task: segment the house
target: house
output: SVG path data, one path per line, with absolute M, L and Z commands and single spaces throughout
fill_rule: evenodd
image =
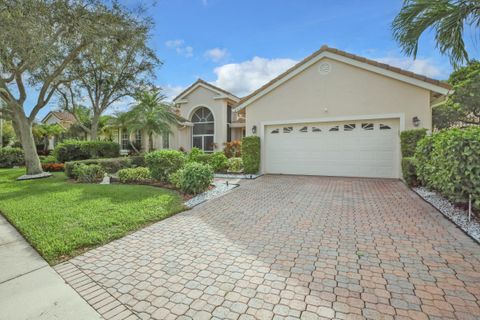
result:
M 224 143 L 248 135 L 258 135 L 261 139 L 261 169 L 262 173 L 339 176 L 401 178 L 401 159 L 399 133 L 404 130 L 419 128 L 432 129 L 432 106 L 445 99 L 451 89 L 449 85 L 433 79 L 332 48 L 324 46 L 322 48 L 260 88 L 241 99 L 226 91 L 199 79 L 174 99 L 180 115 L 188 120 L 170 138 L 168 147 L 177 149 L 181 147 L 186 150 L 196 147 L 208 152 L 222 150 Z
M 63 129 L 68 130 L 73 124 L 77 123 L 77 120 L 73 114 L 67 111 L 50 111 L 41 121 L 42 124 L 56 124 L 60 125 Z M 53 150 L 56 143 L 56 137 L 50 137 L 49 140 L 48 150 Z

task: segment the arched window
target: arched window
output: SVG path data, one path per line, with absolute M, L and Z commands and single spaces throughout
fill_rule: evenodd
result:
M 212 113 L 207 107 L 202 107 L 197 109 L 192 116 L 191 121 L 194 124 L 192 134 L 192 146 L 200 149 L 207 152 L 212 152 L 214 149 L 214 118 Z

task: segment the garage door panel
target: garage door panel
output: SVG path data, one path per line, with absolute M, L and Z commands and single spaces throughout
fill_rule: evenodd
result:
M 347 126 L 343 123 L 334 123 L 324 124 L 320 123 L 273 126 L 267 126 L 265 132 L 265 172 L 271 173 L 342 176 L 377 177 L 397 177 L 398 121 L 384 120 L 375 122 L 373 121 L 349 122 Z M 362 123 L 374 123 L 373 130 L 362 130 Z M 312 127 L 321 128 L 322 132 L 312 132 Z M 380 125 L 387 125 L 391 129 L 380 130 Z M 331 128 L 338 126 L 339 131 L 327 131 Z M 307 127 L 308 132 L 301 132 L 305 127 Z M 345 127 L 352 131 L 344 131 Z

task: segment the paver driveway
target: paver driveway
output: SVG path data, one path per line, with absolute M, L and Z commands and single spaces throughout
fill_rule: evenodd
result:
M 261 319 L 303 318 L 374 319 L 444 319 L 449 318 L 480 319 L 480 247 L 441 215 L 398 181 L 388 180 L 286 176 L 266 176 L 244 184 L 233 192 L 89 252 L 57 267 L 58 272 L 75 288 L 107 319 L 137 318 L 172 319 L 178 318 Z

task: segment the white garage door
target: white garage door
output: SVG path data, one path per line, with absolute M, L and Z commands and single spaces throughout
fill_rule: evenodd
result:
M 289 124 L 282 125 L 266 126 L 264 131 L 265 137 L 265 172 L 273 174 L 289 174 L 339 176 L 399 178 L 399 163 L 398 120 L 366 120 L 360 121 L 321 123 Z

